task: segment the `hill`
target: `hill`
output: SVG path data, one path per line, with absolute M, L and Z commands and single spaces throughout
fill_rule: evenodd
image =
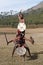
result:
M 41 2 L 35 6 L 31 8 L 26 10 L 26 11 L 23 12 L 25 13 L 29 13 L 34 10 L 41 9 L 43 9 L 43 1 Z
M 27 11 L 24 11 L 25 18 L 27 23 L 39 25 L 38 24 L 43 24 L 43 1 L 41 2 L 35 6 L 31 8 L 26 10 Z M 42 25 L 42 26 L 43 26 L 43 25 Z
M 26 11 L 23 12 L 25 20 L 27 27 L 43 27 L 43 1 L 41 2 L 35 6 L 31 8 L 26 10 Z M 17 27 L 18 22 L 18 18 L 16 13 L 15 15 L 7 15 L 9 16 L 0 15 L 0 24 L 1 28 L 3 26 L 6 27 L 4 26 L 11 27 Z

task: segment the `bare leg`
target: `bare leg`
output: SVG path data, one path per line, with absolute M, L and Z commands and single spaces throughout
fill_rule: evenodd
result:
M 30 57 L 31 57 L 30 49 L 29 48 L 25 46 L 25 47 L 28 52 Z
M 16 49 L 17 47 L 18 49 L 18 46 L 14 46 L 12 54 L 12 58 L 13 57 L 14 53 Z

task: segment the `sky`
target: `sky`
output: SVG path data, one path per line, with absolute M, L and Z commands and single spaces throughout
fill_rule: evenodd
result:
M 21 11 L 26 10 L 36 5 L 42 1 L 43 1 L 43 0 L 0 0 L 0 12 L 3 11 L 1 12 L 13 10 L 16 12 L 17 11 L 23 10 Z

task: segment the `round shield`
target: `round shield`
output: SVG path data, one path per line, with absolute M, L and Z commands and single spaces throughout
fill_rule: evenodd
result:
M 19 55 L 24 55 L 26 53 L 26 49 L 23 47 L 19 47 L 16 49 L 16 53 Z

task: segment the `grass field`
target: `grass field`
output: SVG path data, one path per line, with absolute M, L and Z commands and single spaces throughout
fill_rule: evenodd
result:
M 35 29 L 27 29 L 26 32 L 26 36 L 28 39 L 31 35 L 33 37 L 35 41 L 34 45 L 33 46 L 30 42 L 26 41 L 26 43 L 29 47 L 31 52 L 32 58 L 28 57 L 25 58 L 25 62 L 23 58 L 23 57 L 18 56 L 15 52 L 13 59 L 12 56 L 12 52 L 14 45 L 15 44 L 11 43 L 7 46 L 5 38 L 5 35 L 4 34 L 0 34 L 0 65 L 43 65 L 43 28 L 37 28 Z M 10 28 L 0 28 L 0 33 L 4 32 L 11 33 L 11 32 L 15 33 L 16 31 L 16 29 L 12 28 L 14 29 Z M 16 34 L 7 34 L 8 41 L 9 40 L 14 39 L 15 35 Z

